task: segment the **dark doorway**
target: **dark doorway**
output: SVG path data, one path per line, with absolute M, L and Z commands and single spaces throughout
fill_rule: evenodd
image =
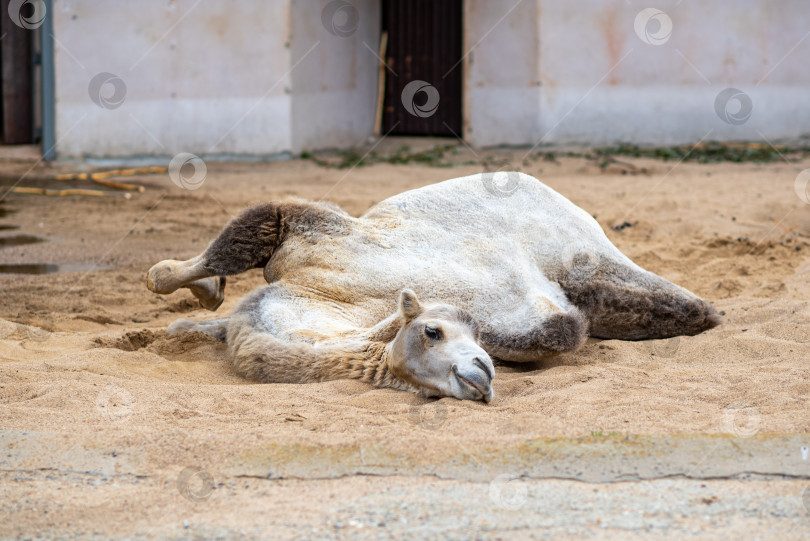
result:
M 35 54 L 34 41 L 36 32 L 12 21 L 11 17 L 14 13 L 9 13 L 9 0 L 0 0 L 0 13 L 0 73 L 0 142 L 7 144 L 22 144 L 33 143 L 35 135 L 34 124 L 34 60 Z M 24 10 L 32 8 L 31 3 L 19 6 L 22 15 L 29 15 Z
M 402 135 L 423 135 L 460 136 L 462 131 L 462 0 L 382 0 L 382 30 L 388 33 L 388 43 L 385 58 L 390 70 L 386 70 L 385 90 L 382 123 L 383 132 Z

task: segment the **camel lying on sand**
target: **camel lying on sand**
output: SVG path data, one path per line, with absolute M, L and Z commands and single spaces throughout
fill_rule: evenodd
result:
M 380 386 L 419 392 L 424 395 L 488 401 L 492 399 L 493 358 L 524 363 L 579 347 L 588 335 L 608 339 L 642 340 L 697 334 L 720 324 L 721 318 L 712 306 L 690 292 L 634 264 L 611 243 L 593 217 L 533 177 L 515 172 L 462 177 L 399 194 L 376 205 L 358 219 L 331 204 L 296 201 L 264 204 L 247 209 L 230 222 L 202 254 L 187 261 L 161 261 L 147 272 L 147 288 L 164 295 L 183 287 L 190 289 L 204 307 L 215 311 L 224 299 L 225 277 L 262 267 L 267 283 L 242 299 L 227 319 L 199 322 L 177 320 L 167 332 L 200 331 L 227 341 L 237 371 L 257 381 L 299 383 L 352 377 Z

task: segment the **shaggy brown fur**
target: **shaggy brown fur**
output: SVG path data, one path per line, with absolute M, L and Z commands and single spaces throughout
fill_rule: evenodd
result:
M 681 288 L 647 271 L 638 272 L 601 262 L 595 274 L 587 280 L 568 280 L 561 284 L 572 303 L 585 313 L 590 321 L 590 335 L 599 338 L 629 340 L 660 339 L 683 335 L 695 335 L 722 324 L 722 318 L 710 304 L 700 298 L 690 295 Z
M 404 323 L 401 318 L 392 316 L 370 329 L 353 333 L 317 346 L 306 343 L 291 343 L 282 341 L 260 331 L 261 322 L 250 316 L 253 312 L 247 310 L 231 318 L 228 328 L 227 340 L 234 365 L 238 372 L 247 378 L 260 382 L 295 383 L 317 382 L 339 379 L 358 379 L 376 386 L 416 391 L 417 387 L 397 377 L 391 372 L 388 362 L 390 354 L 388 346 L 402 328 Z
M 543 327 L 537 327 L 528 332 L 521 332 L 517 330 L 511 332 L 493 331 L 482 333 L 481 342 L 496 350 L 500 356 L 505 352 L 510 352 L 513 356 L 515 352 L 528 351 L 541 351 L 553 354 L 576 349 L 588 338 L 588 321 L 579 310 L 573 310 L 567 313 L 553 315 L 543 321 Z
M 264 383 L 304 383 L 343 379 L 357 379 L 379 387 L 389 387 L 404 390 L 417 391 L 416 387 L 394 376 L 387 364 L 387 343 L 351 340 L 317 348 L 306 343 L 289 343 L 278 340 L 269 335 L 256 333 L 243 337 L 238 334 L 228 337 L 234 341 L 230 348 L 234 366 L 245 378 Z
M 297 233 L 339 235 L 345 228 L 345 212 L 330 205 L 305 202 L 288 201 L 279 203 L 267 203 L 246 209 L 228 223 L 203 253 L 203 267 L 210 275 L 221 276 L 235 275 L 254 268 L 264 268 L 290 231 Z

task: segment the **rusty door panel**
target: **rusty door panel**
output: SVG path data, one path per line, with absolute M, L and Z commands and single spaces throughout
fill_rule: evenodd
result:
M 386 60 L 391 70 L 387 70 L 386 77 L 383 118 L 383 133 L 410 135 L 461 135 L 462 121 L 462 0 L 383 0 L 382 29 L 388 32 L 388 44 Z M 406 97 L 403 105 L 403 91 Z

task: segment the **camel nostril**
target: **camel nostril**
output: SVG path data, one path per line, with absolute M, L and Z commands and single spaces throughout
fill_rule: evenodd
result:
M 475 357 L 473 360 L 473 364 L 477 366 L 481 370 L 485 373 L 490 380 L 494 379 L 494 375 L 489 367 L 480 357 Z
M 491 400 L 493 395 L 492 386 L 492 379 L 490 371 L 486 369 L 486 364 L 479 359 L 474 358 L 472 363 L 475 367 L 466 367 L 466 369 L 460 369 L 454 364 L 452 368 L 457 379 L 464 385 L 475 390 L 480 394 L 480 398 L 486 402 Z

